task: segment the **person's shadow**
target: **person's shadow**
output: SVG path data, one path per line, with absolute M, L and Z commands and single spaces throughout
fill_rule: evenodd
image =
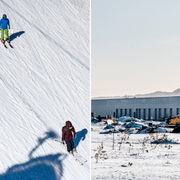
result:
M 82 141 L 84 141 L 86 137 L 87 131 L 88 133 L 87 129 L 84 129 L 76 133 L 77 135 L 77 136 L 74 140 L 74 146 L 76 149 L 82 139 Z
M 63 169 L 62 162 L 66 157 L 68 155 L 58 154 L 53 154 L 41 157 L 33 158 L 28 161 L 24 163 L 15 165 L 9 168 L 4 174 L 0 174 L 0 180 L 60 180 L 63 175 Z
M 25 33 L 25 31 L 21 31 L 14 33 L 10 35 L 10 41 L 12 41 L 16 38 L 21 36 L 21 35 Z
M 63 174 L 63 169 L 62 162 L 67 156 L 67 154 L 59 154 L 61 153 L 54 154 L 44 155 L 46 156 L 33 157 L 34 152 L 47 140 L 50 139 L 54 139 L 58 136 L 54 131 L 50 130 L 51 131 L 46 132 L 44 137 L 42 138 L 38 137 L 37 141 L 37 145 L 29 152 L 29 160 L 26 162 L 20 164 L 12 165 L 14 166 L 8 168 L 6 172 L 2 174 L 0 174 L 0 180 L 59 180 L 62 178 Z

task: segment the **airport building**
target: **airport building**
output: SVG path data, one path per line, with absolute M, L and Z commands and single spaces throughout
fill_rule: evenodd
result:
M 110 117 L 112 116 L 117 118 L 123 116 L 128 116 L 146 120 L 162 120 L 168 117 L 180 114 L 180 96 L 169 96 L 167 97 L 135 97 L 131 98 L 103 99 L 92 99 L 91 102 L 91 106 L 92 116 L 96 117 L 100 116 L 102 117 L 106 117 L 107 115 Z

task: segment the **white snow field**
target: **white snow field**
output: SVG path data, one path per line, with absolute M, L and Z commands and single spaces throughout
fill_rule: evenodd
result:
M 98 122 L 100 123 L 92 124 L 91 131 L 91 179 L 93 180 L 97 179 L 106 180 L 179 180 L 180 178 L 180 134 L 170 133 L 150 133 L 130 134 L 122 132 L 115 131 L 115 133 L 108 133 L 108 130 L 103 129 L 108 125 L 103 122 Z M 114 136 L 114 142 L 113 139 L 113 134 Z
M 0 141 L 0 180 L 84 180 L 90 178 L 90 78 L 90 0 L 0 0 L 0 16 L 6 14 L 10 21 L 11 27 L 9 31 L 11 42 L 14 47 L 13 49 L 7 44 L 7 49 L 0 43 L 0 132 L 1 136 Z M 77 133 L 77 138 L 74 139 L 76 150 L 89 161 L 82 166 L 72 159 L 55 139 L 61 139 L 62 128 L 67 120 L 71 121 Z

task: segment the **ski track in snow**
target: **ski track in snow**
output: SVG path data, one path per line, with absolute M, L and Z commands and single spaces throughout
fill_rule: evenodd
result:
M 0 164 L 0 179 L 24 179 L 28 180 L 35 179 L 40 180 L 44 179 L 61 180 L 82 180 L 90 178 L 90 137 L 89 133 L 90 123 L 90 54 L 90 12 L 90 2 L 83 0 L 63 0 L 58 1 L 54 0 L 48 0 L 44 1 L 36 0 L 10 0 L 8 1 L 0 0 L 0 10 L 2 14 L 6 13 L 10 21 L 11 27 L 9 34 L 12 40 L 13 49 L 7 44 L 7 50 L 1 44 L 0 51 L 1 56 L 0 65 L 0 118 L 1 122 L 0 129 L 1 133 L 0 146 L 1 157 Z M 80 166 L 70 157 L 66 153 L 60 145 L 54 142 L 55 137 L 61 139 L 61 129 L 67 120 L 71 120 L 79 136 L 74 140 L 77 145 L 77 151 L 89 161 L 82 166 Z

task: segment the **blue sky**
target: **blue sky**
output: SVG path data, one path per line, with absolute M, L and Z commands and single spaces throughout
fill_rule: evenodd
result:
M 164 91 L 171 92 L 180 87 L 179 79 L 180 75 L 180 0 L 97 0 L 92 0 L 91 3 L 91 93 L 92 97 L 103 96 L 119 96 L 128 95 L 143 94 L 158 91 Z

